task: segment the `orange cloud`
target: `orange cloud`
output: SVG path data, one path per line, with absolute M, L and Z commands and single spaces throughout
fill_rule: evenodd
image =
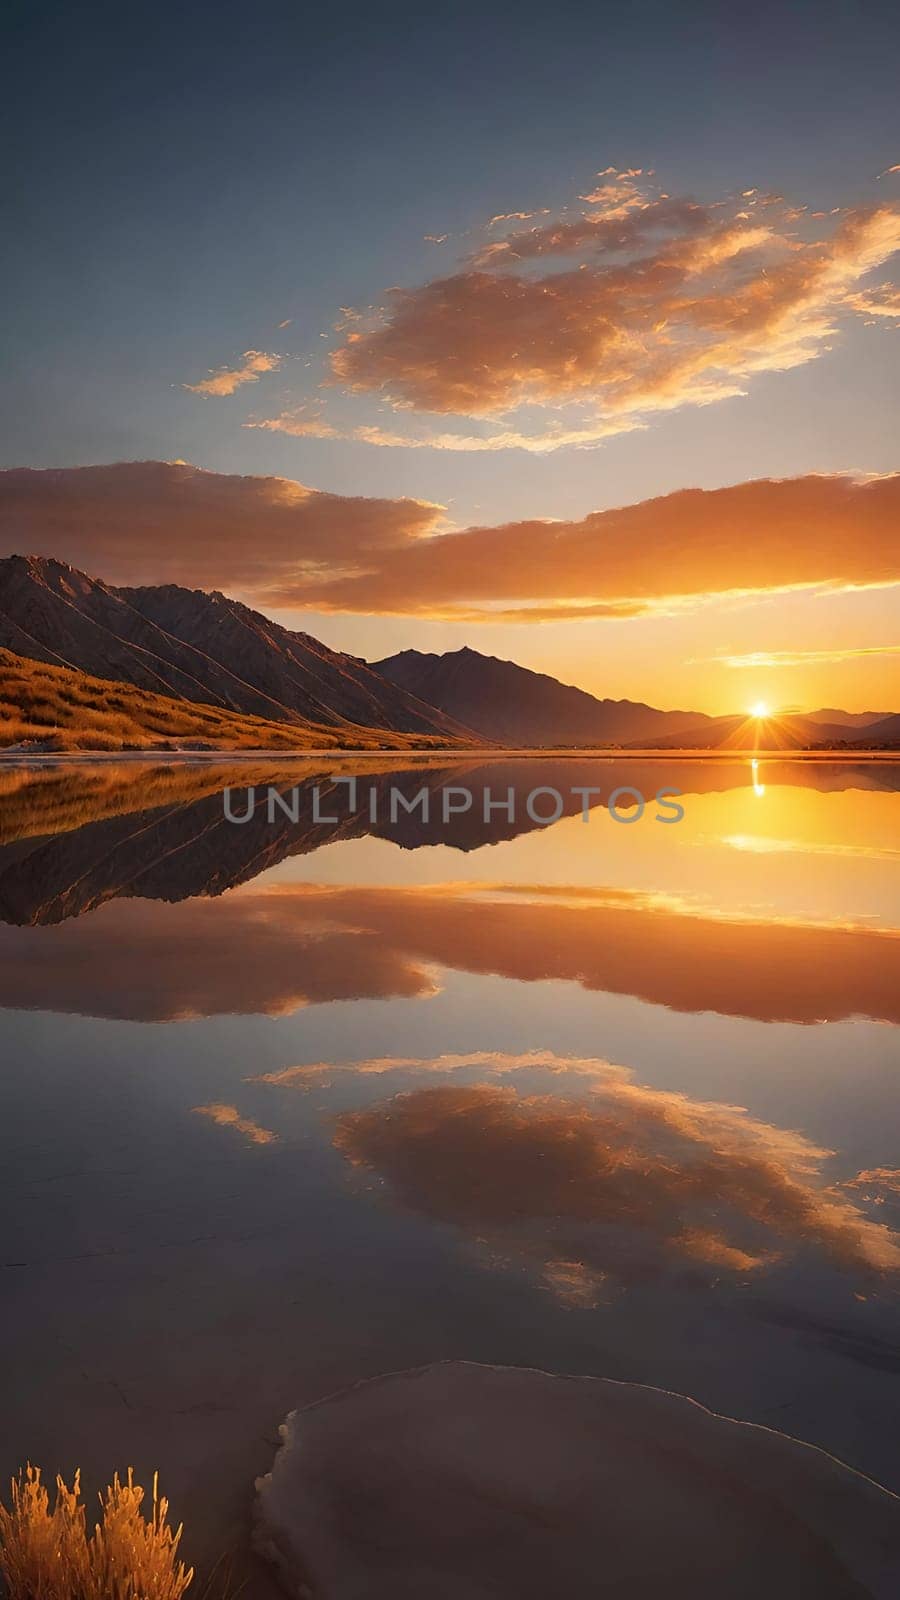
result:
M 330 358 L 334 379 L 349 392 L 382 394 L 400 409 L 502 422 L 503 448 L 543 449 L 592 443 L 662 411 L 741 395 L 756 374 L 786 370 L 818 358 L 835 338 L 842 315 L 885 311 L 891 303 L 882 291 L 859 293 L 860 280 L 900 250 L 900 209 L 887 203 L 819 218 L 754 189 L 712 206 L 663 193 L 636 169 L 614 175 L 583 197 L 584 207 L 484 243 L 458 271 L 411 289 L 391 289 L 387 308 L 362 320 L 357 312 L 341 326 L 343 342 Z M 532 406 L 549 408 L 531 432 L 509 428 L 508 414 Z M 451 444 L 445 434 L 431 439 L 432 448 L 487 448 L 471 442 Z M 529 266 L 568 257 L 565 266 L 542 274 Z M 401 445 L 417 442 L 400 434 L 371 441 Z M 576 419 L 559 419 L 559 407 L 575 407 Z M 510 212 L 492 219 L 492 223 L 529 217 Z
M 874 289 L 863 291 L 848 297 L 848 305 L 854 310 L 862 314 L 870 321 L 879 318 L 900 319 L 900 289 L 891 285 L 882 285 Z
M 235 1106 L 222 1103 L 212 1103 L 192 1108 L 195 1112 L 208 1118 L 220 1126 L 230 1127 L 244 1136 L 249 1142 L 262 1145 L 276 1142 L 278 1136 L 272 1131 L 241 1115 Z
M 887 644 L 885 645 L 813 650 L 762 651 L 693 659 L 711 661 L 730 668 L 738 669 L 801 666 L 850 660 L 868 656 L 887 656 L 900 654 L 900 645 Z
M 183 389 L 208 397 L 218 397 L 229 396 L 245 384 L 258 381 L 260 376 L 278 369 L 282 360 L 281 356 L 252 350 L 244 352 L 242 366 L 233 369 L 223 368 L 196 384 L 182 384 Z M 282 322 L 281 327 L 288 326 Z
M 525 1093 L 508 1084 L 449 1085 L 415 1090 L 338 1118 L 335 1145 L 357 1169 L 374 1174 L 396 1203 L 461 1228 L 487 1251 L 488 1259 L 521 1258 L 538 1267 L 548 1287 L 570 1303 L 591 1304 L 608 1280 L 629 1284 L 679 1265 L 714 1275 L 758 1270 L 804 1247 L 822 1251 L 841 1267 L 880 1272 L 900 1269 L 900 1237 L 865 1214 L 839 1187 L 821 1183 L 821 1166 L 830 1153 L 798 1134 L 755 1120 L 742 1108 L 706 1102 L 636 1084 L 627 1070 L 604 1061 L 573 1062 L 550 1055 L 547 1065 L 554 1074 L 587 1074 L 588 1097 Z
M 469 620 L 533 620 L 633 613 L 706 596 L 773 591 L 808 585 L 836 587 L 900 582 L 900 473 L 868 481 L 840 475 L 756 481 L 714 491 L 688 490 L 623 508 L 592 513 L 579 521 L 526 521 L 420 538 L 358 555 L 359 571 L 326 577 L 311 575 L 300 598 L 295 588 L 275 587 L 272 598 L 279 604 L 304 603 L 324 609 L 465 617 Z
M 434 529 L 442 508 L 410 498 L 388 500 L 327 494 L 286 478 L 217 474 L 187 464 L 149 461 L 53 470 L 23 469 L 0 471 L 0 554 L 47 553 L 115 583 L 176 583 L 255 594 L 275 588 L 301 591 L 313 576 L 355 571 L 378 550 L 409 544 Z
M 900 1169 L 893 1169 L 882 1167 L 861 1170 L 854 1179 L 848 1181 L 843 1187 L 865 1190 L 873 1188 L 900 1197 Z
M 570 221 L 558 220 L 537 228 L 516 232 L 476 253 L 473 259 L 475 266 L 489 261 L 499 265 L 554 255 L 564 256 L 582 252 L 585 247 L 596 253 L 625 253 L 659 232 L 675 232 L 687 237 L 710 227 L 711 213 L 704 207 L 691 200 L 666 197 L 645 200 L 631 181 L 616 180 L 583 197 L 593 208 Z
M 900 1023 L 900 936 L 892 929 L 716 915 L 634 892 L 562 888 L 550 894 L 534 886 L 517 890 L 447 883 L 427 888 L 342 888 L 301 884 L 275 889 L 245 889 L 216 900 L 193 899 L 180 904 L 112 902 L 78 927 L 72 923 L 0 932 L 0 1003 L 9 1007 L 161 1021 L 221 1014 L 287 1015 L 306 1005 L 351 998 L 424 997 L 437 992 L 439 968 L 532 983 L 569 981 L 587 990 L 626 995 L 682 1013 L 710 1011 L 723 1015 L 810 1025 L 859 1017 Z
M 410 614 L 492 621 L 631 615 L 715 596 L 772 591 L 810 585 L 839 587 L 900 582 L 900 473 L 860 480 L 845 474 L 755 481 L 713 491 L 687 490 L 631 506 L 592 513 L 578 521 L 534 520 L 439 533 L 442 507 L 422 500 L 351 497 L 318 491 L 289 479 L 218 474 L 180 463 L 146 462 L 54 470 L 16 469 L 0 472 L 0 554 L 49 553 L 117 584 L 173 582 L 240 593 L 264 605 L 353 612 Z
M 386 448 L 435 449 L 465 453 L 491 452 L 520 448 L 534 454 L 549 454 L 564 444 L 577 445 L 596 442 L 603 437 L 639 429 L 644 425 L 636 420 L 629 424 L 624 421 L 614 426 L 565 429 L 556 428 L 544 438 L 531 436 L 512 430 L 489 434 L 432 433 L 420 436 L 400 433 L 376 424 L 362 424 L 341 430 L 325 421 L 321 408 L 310 418 L 305 417 L 306 406 L 286 409 L 276 417 L 243 423 L 245 427 L 296 436 L 335 438 Z
M 340 436 L 337 429 L 323 420 L 320 409 L 310 412 L 308 406 L 302 405 L 282 411 L 277 417 L 263 420 L 251 420 L 243 423 L 243 428 L 282 433 L 290 436 L 299 437 L 334 438 Z
M 549 215 L 547 207 L 534 211 L 516 211 L 496 214 L 489 221 L 488 226 L 492 228 L 506 222 L 515 221 L 527 221 L 538 215 Z

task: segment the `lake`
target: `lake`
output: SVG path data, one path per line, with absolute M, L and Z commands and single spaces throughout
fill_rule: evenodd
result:
M 4 1009 L 0 1108 L 5 1478 L 27 1459 L 97 1484 L 131 1463 L 145 1482 L 157 1467 L 194 1561 L 244 1539 L 256 1475 L 269 1469 L 285 1413 L 360 1378 L 453 1356 L 631 1380 L 690 1395 L 716 1410 L 813 1442 L 899 1492 L 900 1370 L 900 762 L 540 758 L 393 765 L 387 756 L 353 764 L 77 762 L 0 768 L 0 1004 Z M 661 788 L 678 790 L 684 817 L 657 821 Z

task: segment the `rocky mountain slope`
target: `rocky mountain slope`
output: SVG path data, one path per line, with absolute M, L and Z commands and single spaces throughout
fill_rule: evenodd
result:
M 342 728 L 298 718 L 289 722 L 262 718 L 193 700 L 148 691 L 121 680 L 101 679 L 71 668 L 54 666 L 0 649 L 0 750 L 39 754 L 70 751 L 241 750 L 312 751 L 343 750 L 349 741 Z M 381 728 L 356 727 L 351 734 L 355 749 L 366 750 L 448 747 L 452 741 L 438 735 L 398 733 Z
M 170 695 L 277 722 L 329 726 L 341 731 L 352 745 L 354 728 L 470 738 L 469 730 L 375 672 L 361 660 L 329 649 L 311 636 L 279 627 L 260 614 L 221 595 L 173 587 L 117 589 L 51 558 L 13 556 L 0 561 L 0 648 L 54 665 L 74 668 L 98 678 L 119 680 L 140 689 Z

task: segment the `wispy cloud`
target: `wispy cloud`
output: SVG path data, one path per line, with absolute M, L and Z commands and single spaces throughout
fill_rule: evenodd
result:
M 512 211 L 495 215 L 489 220 L 488 227 L 493 228 L 505 223 L 515 221 L 527 221 L 539 215 L 549 215 L 549 208 L 543 208 L 539 210 L 525 211 Z
M 324 419 L 321 408 L 310 408 L 307 404 L 286 409 L 273 418 L 258 420 L 249 420 L 243 423 L 244 428 L 280 433 L 294 437 L 335 438 L 340 436 L 339 431 Z
M 207 397 L 228 397 L 245 384 L 258 381 L 261 376 L 276 370 L 280 367 L 283 358 L 279 355 L 250 350 L 243 353 L 241 366 L 234 368 L 221 368 L 209 377 L 195 384 L 183 383 L 182 388 Z
M 447 433 L 403 434 L 376 424 L 362 424 L 342 429 L 326 421 L 322 405 L 310 413 L 307 404 L 283 411 L 275 417 L 244 422 L 243 427 L 285 434 L 290 436 L 340 439 L 385 448 L 434 449 L 464 453 L 482 452 L 493 453 L 510 449 L 521 449 L 537 454 L 551 453 L 564 445 L 580 445 L 597 442 L 600 438 L 639 429 L 644 425 L 635 419 L 631 424 L 610 425 L 606 432 L 594 426 L 587 429 L 563 429 L 556 427 L 545 436 L 530 436 L 514 430 L 480 435 Z
M 900 1169 L 893 1169 L 880 1167 L 860 1171 L 855 1178 L 845 1183 L 843 1187 L 847 1188 L 870 1189 L 881 1189 L 890 1194 L 900 1197 Z
M 415 287 L 389 290 L 386 309 L 357 312 L 338 326 L 342 341 L 331 357 L 332 379 L 349 394 L 377 394 L 401 411 L 480 421 L 485 432 L 441 430 L 422 437 L 407 429 L 348 430 L 347 437 L 393 448 L 548 450 L 590 446 L 678 407 L 707 405 L 745 393 L 759 374 L 786 371 L 821 357 L 838 336 L 842 318 L 893 315 L 892 290 L 860 290 L 861 280 L 900 249 L 900 209 L 889 203 L 822 215 L 753 189 L 712 204 L 668 194 L 638 169 L 599 173 L 597 184 L 555 217 L 495 237 L 498 223 L 525 222 L 547 213 L 502 213 L 492 218 L 484 240 L 455 272 Z M 526 425 L 513 426 L 510 418 L 525 411 Z
M 895 1273 L 900 1267 L 900 1238 L 822 1176 L 829 1152 L 797 1133 L 754 1119 L 742 1108 L 697 1100 L 637 1083 L 626 1068 L 598 1059 L 585 1061 L 550 1055 L 542 1063 L 555 1078 L 571 1082 L 571 1096 L 536 1092 L 517 1080 L 521 1058 L 486 1057 L 486 1081 L 422 1086 L 339 1116 L 334 1143 L 354 1167 L 377 1176 L 381 1190 L 397 1203 L 460 1227 L 485 1249 L 488 1261 L 510 1254 L 539 1266 L 549 1286 L 570 1298 L 573 1266 L 580 1304 L 582 1279 L 599 1288 L 608 1279 L 626 1285 L 687 1264 L 716 1273 L 762 1270 L 803 1248 L 813 1248 L 847 1269 Z M 427 1076 L 440 1065 L 424 1060 L 414 1069 Z M 590 1097 L 578 1094 L 579 1078 L 590 1083 Z
M 692 658 L 693 662 L 712 662 L 730 668 L 776 668 L 825 664 L 873 656 L 880 657 L 900 654 L 900 645 L 887 645 L 808 650 L 761 651 L 739 654 Z
M 873 289 L 859 292 L 848 297 L 847 304 L 870 322 L 879 318 L 900 320 L 900 288 L 886 284 Z
M 228 1127 L 241 1134 L 251 1143 L 262 1145 L 276 1142 L 278 1136 L 272 1131 L 261 1126 L 254 1121 L 241 1115 L 236 1106 L 223 1103 L 212 1103 L 193 1107 L 195 1112 L 208 1118 L 218 1125 Z

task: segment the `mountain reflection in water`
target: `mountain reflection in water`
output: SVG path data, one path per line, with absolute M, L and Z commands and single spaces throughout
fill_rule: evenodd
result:
M 31 1454 L 61 1467 L 149 1460 L 187 1515 L 196 1494 L 223 1538 L 240 1493 L 271 1463 L 270 1431 L 288 1409 L 372 1373 L 457 1357 L 625 1378 L 689 1393 L 710 1406 L 814 1441 L 897 1489 L 900 1347 L 900 1128 L 897 1087 L 900 990 L 898 762 L 562 759 L 538 756 L 492 762 L 374 758 L 362 764 L 80 762 L 0 767 L 0 984 L 5 1056 L 0 1085 L 0 1261 L 13 1312 L 0 1325 L 0 1360 L 14 1377 L 1 1473 Z M 618 787 L 681 790 L 682 822 L 616 825 L 605 802 Z M 386 795 L 467 785 L 473 808 L 450 818 L 387 814 Z M 299 791 L 297 823 L 260 805 L 247 824 L 225 820 L 223 790 Z M 544 827 L 526 814 L 525 796 L 540 786 L 564 795 L 561 820 Z M 479 797 L 513 788 L 516 815 L 484 818 Z M 338 823 L 313 821 L 313 788 Z M 360 777 L 356 806 L 335 777 Z M 582 820 L 581 786 L 595 790 Z
M 685 764 L 672 770 L 659 764 L 556 763 L 528 761 L 486 768 L 426 766 L 362 776 L 357 809 L 347 808 L 347 792 L 319 772 L 304 775 L 194 769 L 124 770 L 120 778 L 83 769 L 44 772 L 12 788 L 6 830 L 20 833 L 0 846 L 0 913 L 5 923 L 45 929 L 33 939 L 0 928 L 0 1000 L 7 1005 L 152 1021 L 238 1012 L 283 1015 L 310 1003 L 435 993 L 438 970 L 450 969 L 529 982 L 556 979 L 682 1010 L 805 1024 L 861 1016 L 900 1021 L 900 942 L 895 928 L 840 914 L 804 919 L 776 906 L 715 904 L 703 897 L 627 888 L 597 880 L 587 832 L 593 824 L 620 839 L 603 810 L 604 799 L 624 781 L 650 796 L 664 783 L 682 791 L 686 810 L 702 795 L 728 812 L 731 795 L 745 796 L 755 780 L 747 765 Z M 525 813 L 524 796 L 539 783 L 569 797 L 568 878 L 554 883 L 453 878 L 425 883 L 324 883 L 281 881 L 270 870 L 289 860 L 374 835 L 411 851 L 442 844 L 441 859 L 544 830 Z M 502 813 L 485 822 L 480 805 L 443 823 L 435 806 L 428 827 L 418 815 L 372 823 L 367 790 L 384 795 L 391 785 L 411 797 L 425 784 L 437 793 L 446 782 L 499 792 L 512 784 L 519 802 L 517 831 Z M 832 793 L 860 804 L 880 800 L 897 767 L 858 768 L 774 765 L 769 791 L 788 773 L 794 799 Z M 247 824 L 230 823 L 223 814 L 222 785 L 238 778 L 244 792 L 254 783 L 299 790 L 297 824 L 278 810 L 270 822 L 262 801 Z M 720 854 L 777 859 L 778 840 L 722 833 Z M 683 834 L 694 842 L 690 821 L 660 829 L 647 816 L 628 835 Z M 594 787 L 599 815 L 584 826 L 574 788 Z M 312 788 L 321 790 L 323 814 L 343 815 L 339 824 L 312 823 Z M 853 847 L 812 841 L 820 874 L 830 852 Z M 802 853 L 804 840 L 788 839 L 783 848 Z M 64 925 L 104 908 L 74 929 Z

